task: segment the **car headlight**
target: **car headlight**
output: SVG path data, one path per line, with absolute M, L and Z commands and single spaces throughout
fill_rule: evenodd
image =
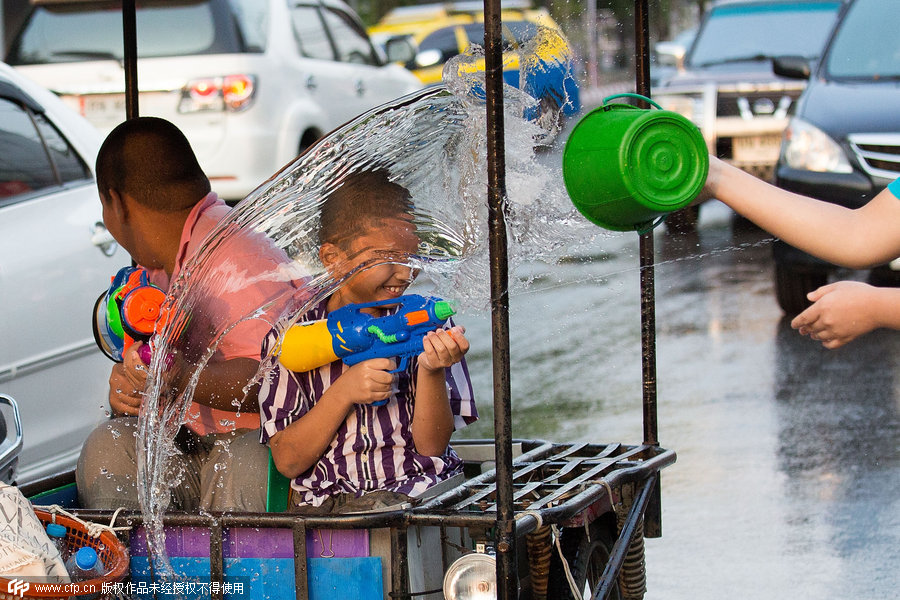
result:
M 461 557 L 451 564 L 445 575 L 443 583 L 443 591 L 445 600 L 495 600 L 497 596 L 496 573 L 496 562 L 493 556 L 482 553 L 472 553 Z
M 793 118 L 784 133 L 781 152 L 781 161 L 792 169 L 820 172 L 851 173 L 852 168 L 844 152 L 838 144 L 824 132 L 810 123 L 798 118 Z
M 664 92 L 653 95 L 653 99 L 665 110 L 675 112 L 683 116 L 697 124 L 702 121 L 703 109 L 703 100 L 700 96 L 684 94 L 667 94 Z

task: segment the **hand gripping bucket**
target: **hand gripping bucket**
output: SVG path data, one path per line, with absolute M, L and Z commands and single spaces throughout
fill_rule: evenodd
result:
M 593 223 L 614 231 L 648 231 L 663 221 L 668 214 L 689 205 L 702 189 L 708 173 L 709 159 L 707 148 L 701 133 L 695 125 L 679 114 L 664 110 L 649 99 L 636 94 L 618 94 L 604 99 L 603 104 L 583 117 L 570 134 L 563 153 L 563 177 L 568 194 L 576 208 Z M 608 104 L 609 100 L 619 97 L 633 97 L 645 100 L 659 110 L 650 110 L 620 103 Z

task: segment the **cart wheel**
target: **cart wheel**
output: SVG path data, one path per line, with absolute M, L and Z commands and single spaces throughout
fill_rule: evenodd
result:
M 807 294 L 824 285 L 828 282 L 828 274 L 824 272 L 807 271 L 794 268 L 779 261 L 775 261 L 775 291 L 778 304 L 787 315 L 793 316 L 798 314 L 810 306 L 811 302 L 807 298 Z
M 582 597 L 587 599 L 598 583 L 610 556 L 611 550 L 615 542 L 615 526 L 605 523 L 603 519 L 599 519 L 590 525 L 590 540 L 585 533 L 584 528 L 570 528 L 563 531 L 560 543 L 564 555 L 568 561 L 570 570 L 577 589 L 582 590 Z M 554 548 L 551 559 L 549 581 L 548 598 L 570 600 L 574 598 L 558 551 Z M 608 595 L 608 600 L 621 600 L 622 597 L 618 581 Z

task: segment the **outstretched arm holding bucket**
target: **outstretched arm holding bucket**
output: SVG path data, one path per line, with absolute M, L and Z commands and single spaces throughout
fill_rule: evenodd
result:
M 720 200 L 737 212 L 784 241 L 802 250 L 835 264 L 851 268 L 865 268 L 892 260 L 900 255 L 900 181 L 896 181 L 859 209 L 851 209 L 789 192 L 767 183 L 714 157 L 710 157 L 710 167 L 705 189 L 711 196 Z
M 864 268 L 889 261 L 900 256 L 900 179 L 895 181 L 865 205 L 857 209 L 851 209 L 789 192 L 767 183 L 714 157 L 710 157 L 709 173 L 705 187 L 706 194 L 723 202 L 734 210 L 787 243 L 829 262 L 851 268 Z M 863 334 L 880 327 L 900 329 L 900 288 L 878 288 L 857 282 L 839 282 L 824 286 L 810 293 L 809 298 L 814 304 L 795 318 L 791 325 L 800 332 L 822 342 L 825 347 L 836 348 Z

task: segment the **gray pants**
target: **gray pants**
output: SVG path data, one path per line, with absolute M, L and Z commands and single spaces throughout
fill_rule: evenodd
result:
M 465 476 L 460 472 L 447 479 L 436 483 L 415 498 L 402 493 L 383 490 L 375 490 L 364 494 L 358 497 L 351 493 L 340 493 L 329 497 L 319 506 L 303 504 L 300 498 L 300 494 L 291 488 L 288 504 L 288 512 L 306 515 L 320 515 L 386 511 L 406 509 L 442 494 L 456 487 L 465 481 Z
M 315 506 L 304 504 L 300 504 L 292 491 L 289 502 L 288 511 L 294 513 L 311 516 L 376 511 L 405 508 L 411 506 L 411 498 L 404 494 L 382 490 L 376 490 L 358 497 L 350 493 L 343 493 L 327 497 L 321 505 Z
M 196 437 L 196 447 L 192 452 L 171 457 L 169 467 L 172 473 L 181 473 L 181 482 L 172 489 L 172 508 L 178 510 L 243 511 L 266 512 L 268 448 L 259 443 L 259 430 L 238 430 L 234 432 Z M 113 419 L 98 426 L 85 441 L 76 469 L 76 479 L 80 503 L 84 508 L 99 509 L 139 509 L 137 490 L 137 454 L 136 449 L 137 417 L 123 417 Z

